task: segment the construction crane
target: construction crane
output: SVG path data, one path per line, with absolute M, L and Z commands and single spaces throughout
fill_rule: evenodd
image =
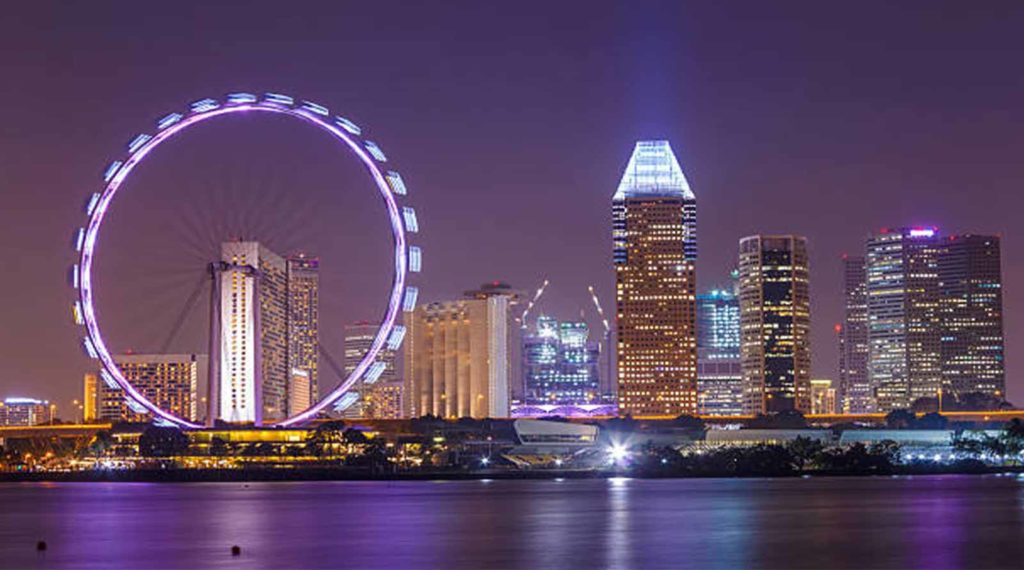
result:
M 522 329 L 527 329 L 527 317 L 529 313 L 544 292 L 549 283 L 549 279 L 545 279 L 540 287 L 539 287 L 534 296 L 528 304 L 521 316 L 520 321 Z
M 613 381 L 612 374 L 613 362 L 611 352 L 611 332 L 610 325 L 597 296 L 594 286 L 589 286 L 588 289 L 593 303 L 600 318 L 604 333 L 602 351 L 605 352 L 606 364 L 606 370 L 605 381 L 610 388 Z
M 597 296 L 593 286 L 589 286 L 588 289 L 595 307 L 599 316 L 600 316 L 604 331 L 606 336 L 610 334 L 610 326 L 608 321 Z

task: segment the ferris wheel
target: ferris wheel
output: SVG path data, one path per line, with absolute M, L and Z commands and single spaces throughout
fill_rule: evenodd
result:
M 134 169 L 162 143 L 191 127 L 214 118 L 238 114 L 268 114 L 292 117 L 325 133 L 356 157 L 368 173 L 384 204 L 391 229 L 393 250 L 393 276 L 386 310 L 370 346 L 357 365 L 326 395 L 307 409 L 278 421 L 272 425 L 283 427 L 306 423 L 331 407 L 341 407 L 358 395 L 351 389 L 358 381 L 373 382 L 383 371 L 385 364 L 377 359 L 385 348 L 393 352 L 401 346 L 406 330 L 398 321 L 399 313 L 412 311 L 417 304 L 418 289 L 407 283 L 410 274 L 421 271 L 422 253 L 420 247 L 409 244 L 409 236 L 420 231 L 415 209 L 406 204 L 408 189 L 401 175 L 387 166 L 388 158 L 377 144 L 363 137 L 363 129 L 351 121 L 316 103 L 277 93 L 230 93 L 222 100 L 207 98 L 193 102 L 184 110 L 168 114 L 157 120 L 155 131 L 139 134 L 131 139 L 123 156 L 111 162 L 103 172 L 102 189 L 90 195 L 86 207 L 87 222 L 75 232 L 74 243 L 77 261 L 71 270 L 72 284 L 77 293 L 73 311 L 75 321 L 85 329 L 81 344 L 88 355 L 99 361 L 101 376 L 112 388 L 119 388 L 131 409 L 150 413 L 157 422 L 185 428 L 200 428 L 200 424 L 163 409 L 136 389 L 120 370 L 104 339 L 94 305 L 93 265 L 105 216 L 119 191 Z

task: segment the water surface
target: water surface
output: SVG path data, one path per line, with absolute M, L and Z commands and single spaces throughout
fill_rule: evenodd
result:
M 0 568 L 385 568 L 389 569 L 578 568 L 851 568 L 1019 568 L 1024 566 L 1024 479 L 1007 476 L 936 476 L 885 478 L 379 482 L 224 483 L 62 483 L 0 484 Z M 49 549 L 41 554 L 34 550 L 37 540 L 47 540 Z M 241 557 L 231 557 L 231 545 L 242 547 Z

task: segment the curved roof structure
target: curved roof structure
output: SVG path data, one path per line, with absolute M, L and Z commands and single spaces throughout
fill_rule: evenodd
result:
M 669 142 L 664 140 L 637 142 L 613 199 L 618 200 L 634 197 L 657 196 L 681 197 L 689 199 L 696 199 L 689 185 Z

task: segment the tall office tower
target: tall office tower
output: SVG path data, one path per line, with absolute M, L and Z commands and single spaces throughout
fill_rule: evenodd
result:
M 219 300 L 219 317 L 216 321 L 212 337 L 221 339 L 213 347 L 216 352 L 216 375 L 219 379 L 219 389 L 210 391 L 210 418 L 239 423 L 260 423 L 284 418 L 287 412 L 288 358 L 288 302 L 287 267 L 284 259 L 257 242 L 235 241 L 222 243 L 222 262 L 217 266 L 215 299 Z
M 667 141 L 638 141 L 613 199 L 613 259 L 616 271 L 616 311 L 618 402 L 620 415 L 676 415 L 697 413 L 697 371 L 695 307 L 695 264 L 697 256 L 696 223 L 696 199 Z
M 0 426 L 23 427 L 50 424 L 54 420 L 55 406 L 44 400 L 39 400 L 31 398 L 7 398 L 0 403 Z
M 866 268 L 869 356 L 868 364 L 869 382 L 875 388 L 879 412 L 910 408 L 919 398 L 937 398 L 941 384 L 941 362 L 938 257 L 940 242 L 935 228 L 897 228 L 883 229 L 869 237 L 866 243 Z
M 742 415 L 744 411 L 743 380 L 740 356 L 740 316 L 739 301 L 735 292 L 725 289 L 715 289 L 697 296 L 697 346 L 698 410 L 701 415 L 725 416 Z
M 99 377 L 97 373 L 87 373 L 84 375 L 83 388 L 83 395 L 82 406 L 83 412 L 82 416 L 83 422 L 87 423 L 96 421 L 97 417 L 99 396 Z
M 319 260 L 301 253 L 287 258 L 287 270 L 288 364 L 289 378 L 298 378 L 306 383 L 307 393 L 303 394 L 293 386 L 288 387 L 289 399 L 288 403 L 289 415 L 293 415 L 305 409 L 318 399 L 319 327 Z M 291 400 L 292 393 L 299 400 L 307 403 L 304 409 Z M 304 377 L 296 371 L 306 372 Z
M 398 382 L 396 366 L 397 356 L 396 352 L 385 345 L 378 354 L 376 361 L 383 363 L 384 367 L 379 377 L 372 383 L 366 383 L 361 379 L 352 387 L 359 395 L 359 399 L 354 401 L 351 405 L 342 412 L 342 416 L 349 419 L 368 418 L 376 418 L 373 414 L 372 406 L 367 406 L 375 389 L 378 384 L 394 385 Z M 344 371 L 346 375 L 351 374 L 356 368 L 364 356 L 369 350 L 378 331 L 377 325 L 364 321 L 345 326 L 344 335 Z
M 513 369 L 514 345 L 518 343 L 512 311 L 520 296 L 505 284 L 494 283 L 466 293 L 464 299 L 420 305 L 406 317 L 405 368 L 405 405 L 411 418 L 430 414 L 444 418 L 471 417 L 475 418 L 508 417 L 510 412 L 510 385 Z
M 839 377 L 838 391 L 842 412 L 856 414 L 876 412 L 877 408 L 875 388 L 870 382 L 868 375 L 868 324 L 865 263 L 865 257 L 843 255 L 843 266 L 844 313 L 842 322 L 838 328 L 840 348 Z
M 938 262 L 942 328 L 941 341 L 942 376 L 944 388 L 958 397 L 971 393 L 982 393 L 1005 400 L 1004 340 L 1003 335 L 1000 240 L 999 236 L 973 235 L 950 236 L 943 244 Z
M 837 391 L 833 386 L 833 381 L 830 379 L 812 379 L 810 382 L 810 395 L 811 405 L 810 412 L 813 414 L 836 414 L 838 405 Z
M 194 354 L 114 354 L 114 360 L 125 379 L 141 394 L 160 408 L 186 420 L 196 421 L 198 413 L 197 389 L 200 383 L 204 383 L 207 369 L 207 356 Z M 150 416 L 143 408 L 130 405 L 125 399 L 123 391 L 116 384 L 100 381 L 97 385 L 96 407 L 98 419 L 117 422 L 149 422 Z
M 792 235 L 756 235 L 740 239 L 739 250 L 741 342 L 741 364 L 744 381 L 746 412 L 751 413 L 772 413 L 793 410 L 810 412 L 810 309 L 807 243 L 804 237 Z
M 600 401 L 599 368 L 600 346 L 595 342 L 589 341 L 589 328 L 584 321 L 565 321 L 560 323 L 554 318 L 542 315 L 536 321 L 534 330 L 522 338 L 523 371 L 526 387 L 525 400 L 528 405 L 581 405 L 594 404 Z

